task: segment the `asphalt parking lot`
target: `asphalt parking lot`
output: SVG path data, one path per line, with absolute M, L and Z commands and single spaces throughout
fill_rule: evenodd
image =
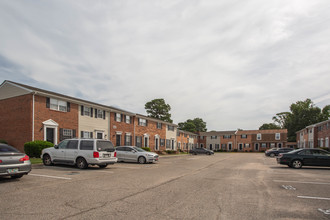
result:
M 277 164 L 275 159 L 266 157 L 259 153 L 217 153 L 211 156 L 201 155 L 189 155 L 160 157 L 159 163 L 151 164 L 119 163 L 101 170 L 97 166 L 82 170 L 68 166 L 58 166 L 46 167 L 42 165 L 34 166 L 30 174 L 17 180 L 6 178 L 0 178 L 0 205 L 1 219 L 139 219 L 330 219 L 330 168 L 319 167 L 304 167 L 298 170 Z

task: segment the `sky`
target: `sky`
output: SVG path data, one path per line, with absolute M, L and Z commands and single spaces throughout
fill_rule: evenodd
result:
M 271 123 L 273 116 L 280 112 L 289 111 L 290 104 L 310 98 L 320 109 L 330 103 L 330 0 L 246 0 L 141 0 L 71 1 L 65 0 L 43 1 L 36 0 L 32 1 L 5 0 L 0 2 L 0 81 L 9 80 L 102 104 L 118 107 L 135 113 L 146 114 L 144 107 L 145 103 L 157 98 L 163 98 L 171 107 L 172 118 L 174 123 L 184 122 L 188 119 L 201 118 L 206 122 L 208 130 L 258 129 L 263 123 Z

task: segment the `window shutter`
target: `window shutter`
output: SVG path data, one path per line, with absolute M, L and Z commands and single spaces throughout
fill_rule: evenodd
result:
M 135 146 L 137 146 L 138 148 L 137 142 L 138 136 L 136 136 L 135 139 Z
M 121 114 L 121 122 L 125 121 L 124 120 L 124 116 L 125 115 Z
M 114 121 L 116 121 L 116 114 L 118 113 L 114 113 Z
M 97 109 L 95 109 L 95 118 L 97 118 Z
M 84 133 L 85 132 L 81 131 L 81 138 L 84 138 Z
M 91 109 L 91 117 L 93 117 L 93 111 L 94 111 L 92 107 Z
M 60 128 L 60 141 L 64 140 L 63 139 L 63 128 Z
M 90 132 L 90 138 L 93 138 L 93 132 Z
M 46 99 L 46 108 L 50 108 L 50 98 L 48 96 Z
M 140 125 L 140 118 L 138 118 L 138 125 Z
M 132 124 L 133 118 L 134 117 L 130 116 L 130 124 Z
M 146 120 L 146 126 L 148 126 L 148 120 Z
M 76 130 L 74 128 L 72 132 L 72 137 L 75 138 L 76 136 Z
M 124 139 L 124 143 L 125 147 L 127 144 L 127 139 L 126 141 L 127 135 L 125 133 Z
M 67 112 L 70 112 L 70 102 L 67 102 Z
M 105 109 L 103 112 L 103 119 L 105 119 Z
M 84 106 L 81 106 L 81 114 L 83 117 L 84 113 Z

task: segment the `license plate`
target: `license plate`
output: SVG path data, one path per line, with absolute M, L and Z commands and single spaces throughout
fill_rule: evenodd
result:
M 109 157 L 110 157 L 110 154 L 103 154 L 103 156 L 104 158 Z
M 7 169 L 7 173 L 11 174 L 12 173 L 17 173 L 19 171 L 18 168 L 14 168 L 10 169 Z

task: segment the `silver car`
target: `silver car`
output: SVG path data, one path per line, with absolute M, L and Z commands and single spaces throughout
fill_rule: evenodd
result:
M 43 149 L 41 157 L 42 157 L 44 165 L 49 166 L 55 164 L 68 164 L 75 165 L 81 169 L 86 169 L 90 165 L 97 165 L 101 168 L 105 168 L 109 164 L 113 164 L 117 162 L 116 153 L 115 149 L 111 141 L 106 140 L 94 139 L 68 139 L 64 140 L 54 147 Z
M 31 170 L 31 163 L 28 156 L 25 154 L 18 151 L 18 150 L 11 146 L 6 144 L 0 144 L 0 176 L 9 176 L 12 178 L 20 178 L 24 175 L 28 174 Z
M 141 164 L 148 163 L 150 163 L 158 161 L 159 157 L 157 153 L 151 152 L 146 151 L 138 147 L 132 146 L 118 146 L 120 147 L 116 147 L 116 149 L 118 161 L 131 162 L 137 162 Z

